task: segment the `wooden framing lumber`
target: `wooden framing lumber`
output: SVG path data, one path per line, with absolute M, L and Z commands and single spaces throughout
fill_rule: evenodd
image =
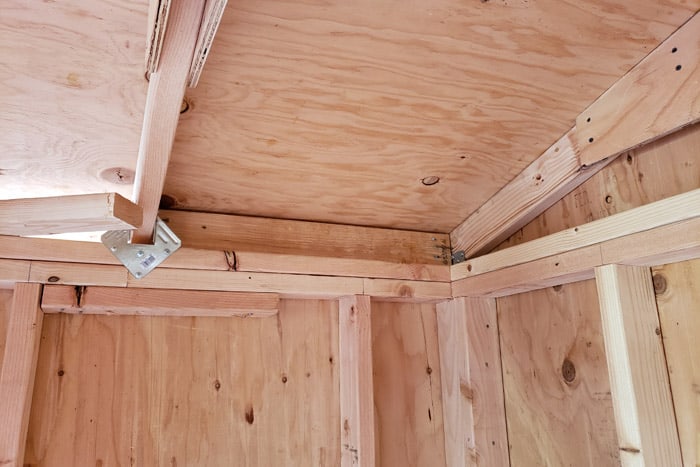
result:
M 450 233 L 452 251 L 464 251 L 467 258 L 487 253 L 544 211 L 607 165 L 610 160 L 588 167 L 583 167 L 579 159 L 576 143 L 576 129 L 575 126 L 516 177 Z
M 680 448 L 659 322 L 651 276 L 649 268 L 617 265 L 607 265 L 596 269 L 596 278 L 602 318 L 605 344 L 622 466 L 682 465 Z
M 339 304 L 340 411 L 341 429 L 341 467 L 373 467 L 375 463 L 374 414 L 374 394 L 372 370 L 372 342 L 370 305 L 370 297 L 360 295 L 340 298 Z
M 375 300 L 396 301 L 424 302 L 441 301 L 452 297 L 451 288 L 451 284 L 447 282 L 406 281 L 387 279 L 369 279 L 365 278 L 363 284 L 363 294 L 370 296 Z
M 700 216 L 700 188 L 684 193 L 569 229 L 519 245 L 460 263 L 452 267 L 452 277 L 453 281 L 554 255 L 658 227 L 695 218 Z
M 95 285 L 115 287 L 125 287 L 127 283 L 128 271 L 122 266 L 51 262 L 32 261 L 30 267 L 29 282 L 50 284 L 78 285 L 82 286 Z
M 506 420 L 496 303 L 495 299 L 457 298 L 437 305 L 437 313 L 443 411 L 444 415 L 446 467 L 487 466 L 510 466 L 506 425 Z
M 30 266 L 31 262 L 20 260 L 10 260 L 0 259 L 0 288 L 12 288 L 15 282 L 27 282 L 29 278 Z
M 153 231 L 162 193 L 179 115 L 204 9 L 205 0 L 170 0 L 169 11 L 167 19 L 167 33 L 164 37 L 157 70 L 150 75 L 134 185 L 135 201 L 143 210 L 143 224 L 132 236 L 133 243 L 153 243 Z
M 0 439 L 0 465 L 12 467 L 22 467 L 24 463 L 24 454 L 39 346 L 40 341 L 43 315 L 39 306 L 42 286 L 37 284 L 18 283 L 15 288 L 7 328 L 7 337 L 2 366 L 0 370 Z
M 651 267 L 681 261 L 700 258 L 700 217 L 633 234 L 586 247 L 575 249 L 556 255 L 540 257 L 527 262 L 456 280 L 452 284 L 452 296 L 499 297 L 594 278 L 594 267 L 615 263 Z M 489 255 L 481 258 L 487 259 Z
M 142 224 L 142 209 L 116 193 L 97 193 L 94 194 L 22 199 L 0 200 L 0 235 L 45 235 L 63 233 L 134 229 Z
M 169 10 L 171 0 L 149 0 L 148 21 L 148 33 L 146 47 L 146 75 L 149 76 L 157 70 L 159 60 L 166 29 Z
M 192 248 L 228 250 L 242 252 L 301 255 L 353 259 L 365 259 L 406 264 L 429 264 L 444 265 L 449 264 L 449 235 L 432 232 L 422 232 L 278 219 L 260 218 L 245 216 L 162 210 L 159 215 L 179 237 L 185 246 Z
M 700 80 L 700 13 L 695 15 L 603 94 L 576 119 L 577 135 L 582 164 L 589 165 L 654 140 L 700 120 L 700 100 L 698 96 L 698 87 Z
M 261 318 L 273 316 L 278 313 L 279 299 L 277 294 L 258 293 L 216 292 L 146 289 L 129 289 L 114 287 L 75 287 L 59 285 L 48 285 L 44 287 L 41 307 L 45 313 L 135 315 L 164 316 L 254 317 Z

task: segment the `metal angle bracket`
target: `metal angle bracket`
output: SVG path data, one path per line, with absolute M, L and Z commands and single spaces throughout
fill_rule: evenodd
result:
M 135 278 L 140 279 L 144 277 L 181 247 L 181 241 L 161 219 L 157 217 L 154 232 L 154 240 L 153 245 L 145 244 L 134 244 L 130 243 L 131 230 L 117 230 L 105 232 L 101 237 L 101 241 Z
M 453 265 L 456 264 L 466 261 L 466 258 L 465 251 L 461 250 L 457 251 L 454 251 L 451 256 L 451 261 Z

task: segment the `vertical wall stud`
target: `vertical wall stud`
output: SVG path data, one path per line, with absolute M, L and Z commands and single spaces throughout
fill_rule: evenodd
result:
M 0 465 L 11 467 L 23 467 L 24 454 L 39 347 L 43 314 L 40 307 L 42 284 L 26 283 L 17 283 L 15 286 L 7 330 L 6 345 L 0 375 Z
M 609 265 L 596 268 L 596 279 L 602 317 L 605 344 L 622 466 L 682 466 L 679 442 L 672 401 L 651 275 L 648 268 L 616 265 Z
M 339 324 L 340 388 L 341 420 L 341 467 L 375 467 L 374 416 L 374 396 L 372 372 L 372 347 L 370 301 L 370 296 L 352 296 L 341 298 L 339 302 Z

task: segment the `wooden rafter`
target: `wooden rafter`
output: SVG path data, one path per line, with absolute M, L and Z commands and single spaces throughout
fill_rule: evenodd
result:
M 117 193 L 99 193 L 95 194 L 23 199 L 0 200 L 0 235 L 43 235 L 63 233 L 134 229 L 142 225 L 142 209 Z
M 620 154 L 661 137 L 697 121 L 700 117 L 700 100 L 697 95 L 700 78 L 700 14 L 696 14 L 616 83 L 577 118 L 576 126 L 450 233 L 453 251 L 464 251 L 467 258 L 486 253 L 599 171 Z
M 591 165 L 603 159 L 613 157 L 625 151 L 652 141 L 700 120 L 700 14 L 696 13 L 687 23 L 680 28 L 601 96 L 577 118 L 577 138 L 581 153 L 581 163 Z
M 178 120 L 202 19 L 205 0 L 173 0 L 169 3 L 167 19 L 167 29 L 159 56 L 157 69 L 150 74 L 134 187 L 135 201 L 144 210 L 144 219 L 143 226 L 133 233 L 133 243 L 152 243 L 153 233 Z

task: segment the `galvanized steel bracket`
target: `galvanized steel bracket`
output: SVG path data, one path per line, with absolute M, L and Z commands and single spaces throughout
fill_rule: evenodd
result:
M 101 241 L 135 278 L 140 279 L 144 277 L 181 247 L 181 241 L 161 219 L 157 217 L 154 232 L 154 240 L 153 245 L 145 244 L 134 244 L 130 243 L 131 230 L 118 230 L 105 232 L 101 237 Z

